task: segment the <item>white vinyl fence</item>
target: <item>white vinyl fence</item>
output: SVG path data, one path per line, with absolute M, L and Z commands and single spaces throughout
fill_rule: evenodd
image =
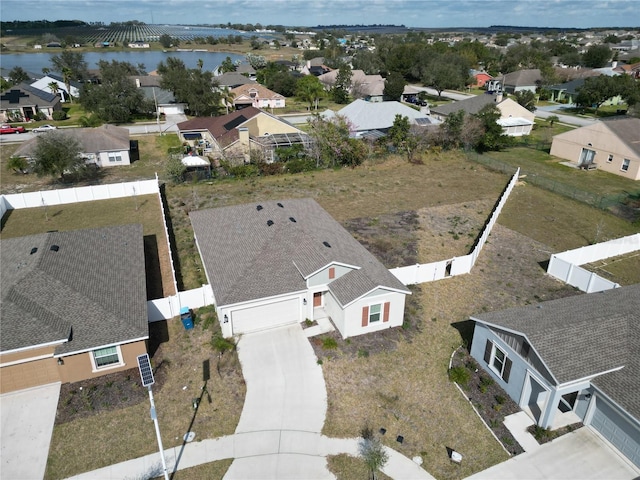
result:
M 186 291 L 180 292 L 176 295 L 149 301 L 147 303 L 149 322 L 154 322 L 172 318 L 179 315 L 181 307 L 188 307 L 192 309 L 214 304 L 214 297 L 212 289 L 209 285 L 203 285 L 202 287 Z
M 418 264 L 389 270 L 405 285 L 417 284 L 439 280 L 448 277 L 470 273 L 498 217 L 518 179 L 520 169 L 518 169 L 511 179 L 504 191 L 496 207 L 493 211 L 482 232 L 475 247 L 470 254 L 460 257 L 454 257 L 450 259 L 426 264 Z
M 620 238 L 551 255 L 547 271 L 550 275 L 587 293 L 597 292 L 619 287 L 619 284 L 607 280 L 592 272 L 580 267 L 581 265 L 629 253 L 640 250 L 640 233 Z

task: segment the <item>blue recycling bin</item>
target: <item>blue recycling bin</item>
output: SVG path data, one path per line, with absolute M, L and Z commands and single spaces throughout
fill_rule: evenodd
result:
M 193 317 L 189 307 L 182 307 L 180 311 L 180 315 L 183 325 L 186 330 L 193 329 L 194 324 L 193 323 Z

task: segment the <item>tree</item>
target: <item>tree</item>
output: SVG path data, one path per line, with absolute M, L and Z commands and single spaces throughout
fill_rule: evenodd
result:
M 358 442 L 358 450 L 359 454 L 363 459 L 369 470 L 370 474 L 370 480 L 376 480 L 377 476 L 377 471 L 383 468 L 386 464 L 389 458 L 389 456 L 381 442 L 373 433 L 369 426 L 362 429 L 360 440 Z
M 349 94 L 352 84 L 352 69 L 344 62 L 340 67 L 336 76 L 335 82 L 331 90 L 331 95 L 334 101 L 339 104 L 348 104 L 350 99 Z
M 28 163 L 24 157 L 13 156 L 8 159 L 6 166 L 7 169 L 16 173 L 20 173 L 25 174 L 27 173 Z
M 159 38 L 159 42 L 163 48 L 170 48 L 172 45 L 172 39 L 170 35 L 166 34 L 162 34 Z
M 309 103 L 309 111 L 315 106 L 317 111 L 317 102 L 325 96 L 325 91 L 319 79 L 313 75 L 308 75 L 298 80 L 296 87 L 296 96 L 301 100 Z
M 611 50 L 605 45 L 593 45 L 584 53 L 582 58 L 584 66 L 591 68 L 600 68 L 605 66 L 611 57 Z
M 236 66 L 233 62 L 231 58 L 232 57 L 227 56 L 220 66 L 220 70 L 222 73 L 235 72 L 236 70 Z
M 89 84 L 81 91 L 80 102 L 86 110 L 99 116 L 102 120 L 112 123 L 128 123 L 134 115 L 151 115 L 155 110 L 152 100 L 147 100 L 141 90 L 137 88 L 129 77 L 140 74 L 137 68 L 128 62 L 119 62 L 114 60 L 110 62 L 100 60 L 99 65 L 101 80 L 101 84 Z
M 257 70 L 262 69 L 267 66 L 267 62 L 264 56 L 251 53 L 247 53 L 245 56 L 246 59 L 253 69 Z
M 533 112 L 536 110 L 536 96 L 534 92 L 530 90 L 523 90 L 515 92 L 515 98 L 518 104 L 530 111 Z
M 21 83 L 30 80 L 29 76 L 23 68 L 18 65 L 10 70 L 8 75 L 9 81 L 12 85 L 16 85 Z
M 224 87 L 221 92 L 220 95 L 221 102 L 224 104 L 226 111 L 226 115 L 227 113 L 228 115 L 230 106 L 233 106 L 233 102 L 235 98 L 235 93 L 233 93 L 229 87 Z
M 42 135 L 37 138 L 35 149 L 32 157 L 34 161 L 34 171 L 39 176 L 49 176 L 59 177 L 61 181 L 65 181 L 67 175 L 81 172 L 85 165 L 84 161 L 81 155 L 81 151 L 79 142 L 70 136 L 58 131 L 53 131 Z
M 50 60 L 53 70 L 64 74 L 65 69 L 67 69 L 70 80 L 77 81 L 85 79 L 88 75 L 87 64 L 82 53 L 69 50 L 64 50 L 61 54 L 52 56 Z
M 318 116 L 309 121 L 309 134 L 313 141 L 315 158 L 317 167 L 354 166 L 360 165 L 366 157 L 367 153 L 365 144 L 361 141 L 351 137 L 352 127 L 345 117 L 338 115 L 328 120 L 326 120 Z
M 597 115 L 598 109 L 604 102 L 620 93 L 617 87 L 615 77 L 610 77 L 606 75 L 599 75 L 601 76 L 587 78 L 582 86 L 576 89 L 578 93 L 575 101 L 578 106 L 583 108 L 594 107 Z
M 204 63 L 202 59 L 198 59 L 197 64 L 199 70 L 202 70 Z
M 476 150 L 480 152 L 491 151 L 497 151 L 504 147 L 509 142 L 509 137 L 503 134 L 502 128 L 497 122 L 500 118 L 501 114 L 498 108 L 494 104 L 489 104 L 482 108 L 475 116 L 481 123 L 484 130 L 484 134 L 480 138 L 476 144 Z
M 166 163 L 166 168 L 165 172 L 175 185 L 184 181 L 184 175 L 187 169 L 187 167 L 182 163 L 181 159 L 176 156 L 172 156 Z
M 405 88 L 406 82 L 404 78 L 400 73 L 396 72 L 391 72 L 387 78 L 386 78 L 384 90 L 384 96 L 389 99 L 395 101 L 399 101 L 401 98 Z
M 199 116 L 206 116 L 218 114 L 221 109 L 221 92 L 214 89 L 217 84 L 214 80 L 211 72 L 198 69 L 187 69 L 183 61 L 174 57 L 169 57 L 165 63 L 161 62 L 158 66 L 158 71 L 162 77 L 160 83 L 161 87 L 172 92 L 178 102 L 186 103 L 192 115 Z
M 441 98 L 441 93 L 446 89 L 455 89 L 463 87 L 468 77 L 468 73 L 469 69 L 464 60 L 455 55 L 449 54 L 445 54 L 434 58 L 428 65 L 422 79 L 424 84 L 432 87 L 437 90 L 439 98 Z
M 47 85 L 49 88 L 52 94 L 57 95 L 59 91 L 59 86 L 57 82 L 53 81 Z
M 547 117 L 546 121 L 548 122 L 550 127 L 553 127 L 554 123 L 558 122 L 559 121 L 559 117 L 555 115 L 550 115 L 552 116 Z

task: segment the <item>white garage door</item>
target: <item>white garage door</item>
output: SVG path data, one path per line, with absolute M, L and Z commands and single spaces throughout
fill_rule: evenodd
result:
M 637 466 L 640 467 L 640 430 L 632 425 L 625 419 L 607 403 L 597 397 L 596 408 L 591 423 L 592 426 Z
M 248 333 L 283 325 L 295 323 L 300 321 L 300 300 L 298 297 L 258 306 L 231 311 L 231 317 L 233 334 Z
M 166 115 L 174 115 L 181 114 L 183 113 L 180 107 L 171 106 L 168 106 L 164 107 L 163 112 Z

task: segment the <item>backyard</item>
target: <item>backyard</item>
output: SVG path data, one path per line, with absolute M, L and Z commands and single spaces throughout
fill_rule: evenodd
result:
M 365 424 L 387 430 L 382 442 L 409 456 L 422 456 L 424 468 L 438 479 L 459 479 L 506 459 L 508 455 L 480 422 L 468 402 L 447 377 L 450 354 L 461 345 L 468 346 L 471 336 L 469 315 L 580 293 L 547 276 L 542 266 L 552 253 L 637 232 L 639 227 L 608 213 L 528 184 L 526 176 L 515 188 L 471 274 L 415 287 L 407 305 L 407 322 L 403 328 L 346 340 L 326 335 L 312 342 L 323 367 L 328 393 L 328 414 L 323 433 L 332 437 L 357 436 Z M 390 268 L 409 263 L 434 261 L 468 254 L 509 177 L 487 168 L 454 151 L 429 155 L 421 165 L 412 165 L 399 157 L 370 161 L 359 168 L 166 186 L 166 197 L 178 255 L 177 268 L 180 286 L 186 290 L 206 282 L 194 244 L 188 211 L 270 199 L 313 197 Z M 201 394 L 203 363 L 209 360 L 211 375 L 207 390 L 212 394 L 212 403 L 202 402 L 192 428 L 200 440 L 234 432 L 244 400 L 244 384 L 234 350 L 219 355 L 220 342 L 212 309 L 203 309 L 194 330 L 186 332 L 177 319 L 152 324 L 150 351 L 159 384 L 154 389 L 165 447 L 180 445 L 193 417 L 192 399 Z M 46 478 L 60 478 L 155 451 L 155 443 L 144 394 L 135 405 L 118 404 L 131 395 L 118 384 L 138 381 L 135 369 L 130 376 L 82 389 L 98 393 L 95 402 L 80 390 L 78 384 L 68 385 L 61 398 Z M 135 199 L 121 199 L 128 210 L 111 206 L 92 211 L 89 203 L 12 212 L 3 224 L 2 235 L 23 235 L 52 229 L 53 221 L 84 219 L 75 227 L 54 224 L 60 229 L 91 226 L 86 218 L 104 218 L 105 223 L 136 219 Z M 329 462 L 340 479 L 361 478 L 361 465 L 339 455 Z M 626 256 L 614 262 L 627 273 L 622 284 L 640 282 L 640 256 Z M 228 468 L 228 461 L 182 473 L 175 478 L 217 477 Z M 151 169 L 166 146 L 151 143 L 139 166 Z M 464 454 L 462 465 L 453 464 L 447 457 L 447 446 Z M 107 450 L 101 447 L 115 437 L 131 439 Z M 404 436 L 404 443 L 396 442 L 396 435 Z M 67 399 L 82 398 L 80 405 Z

